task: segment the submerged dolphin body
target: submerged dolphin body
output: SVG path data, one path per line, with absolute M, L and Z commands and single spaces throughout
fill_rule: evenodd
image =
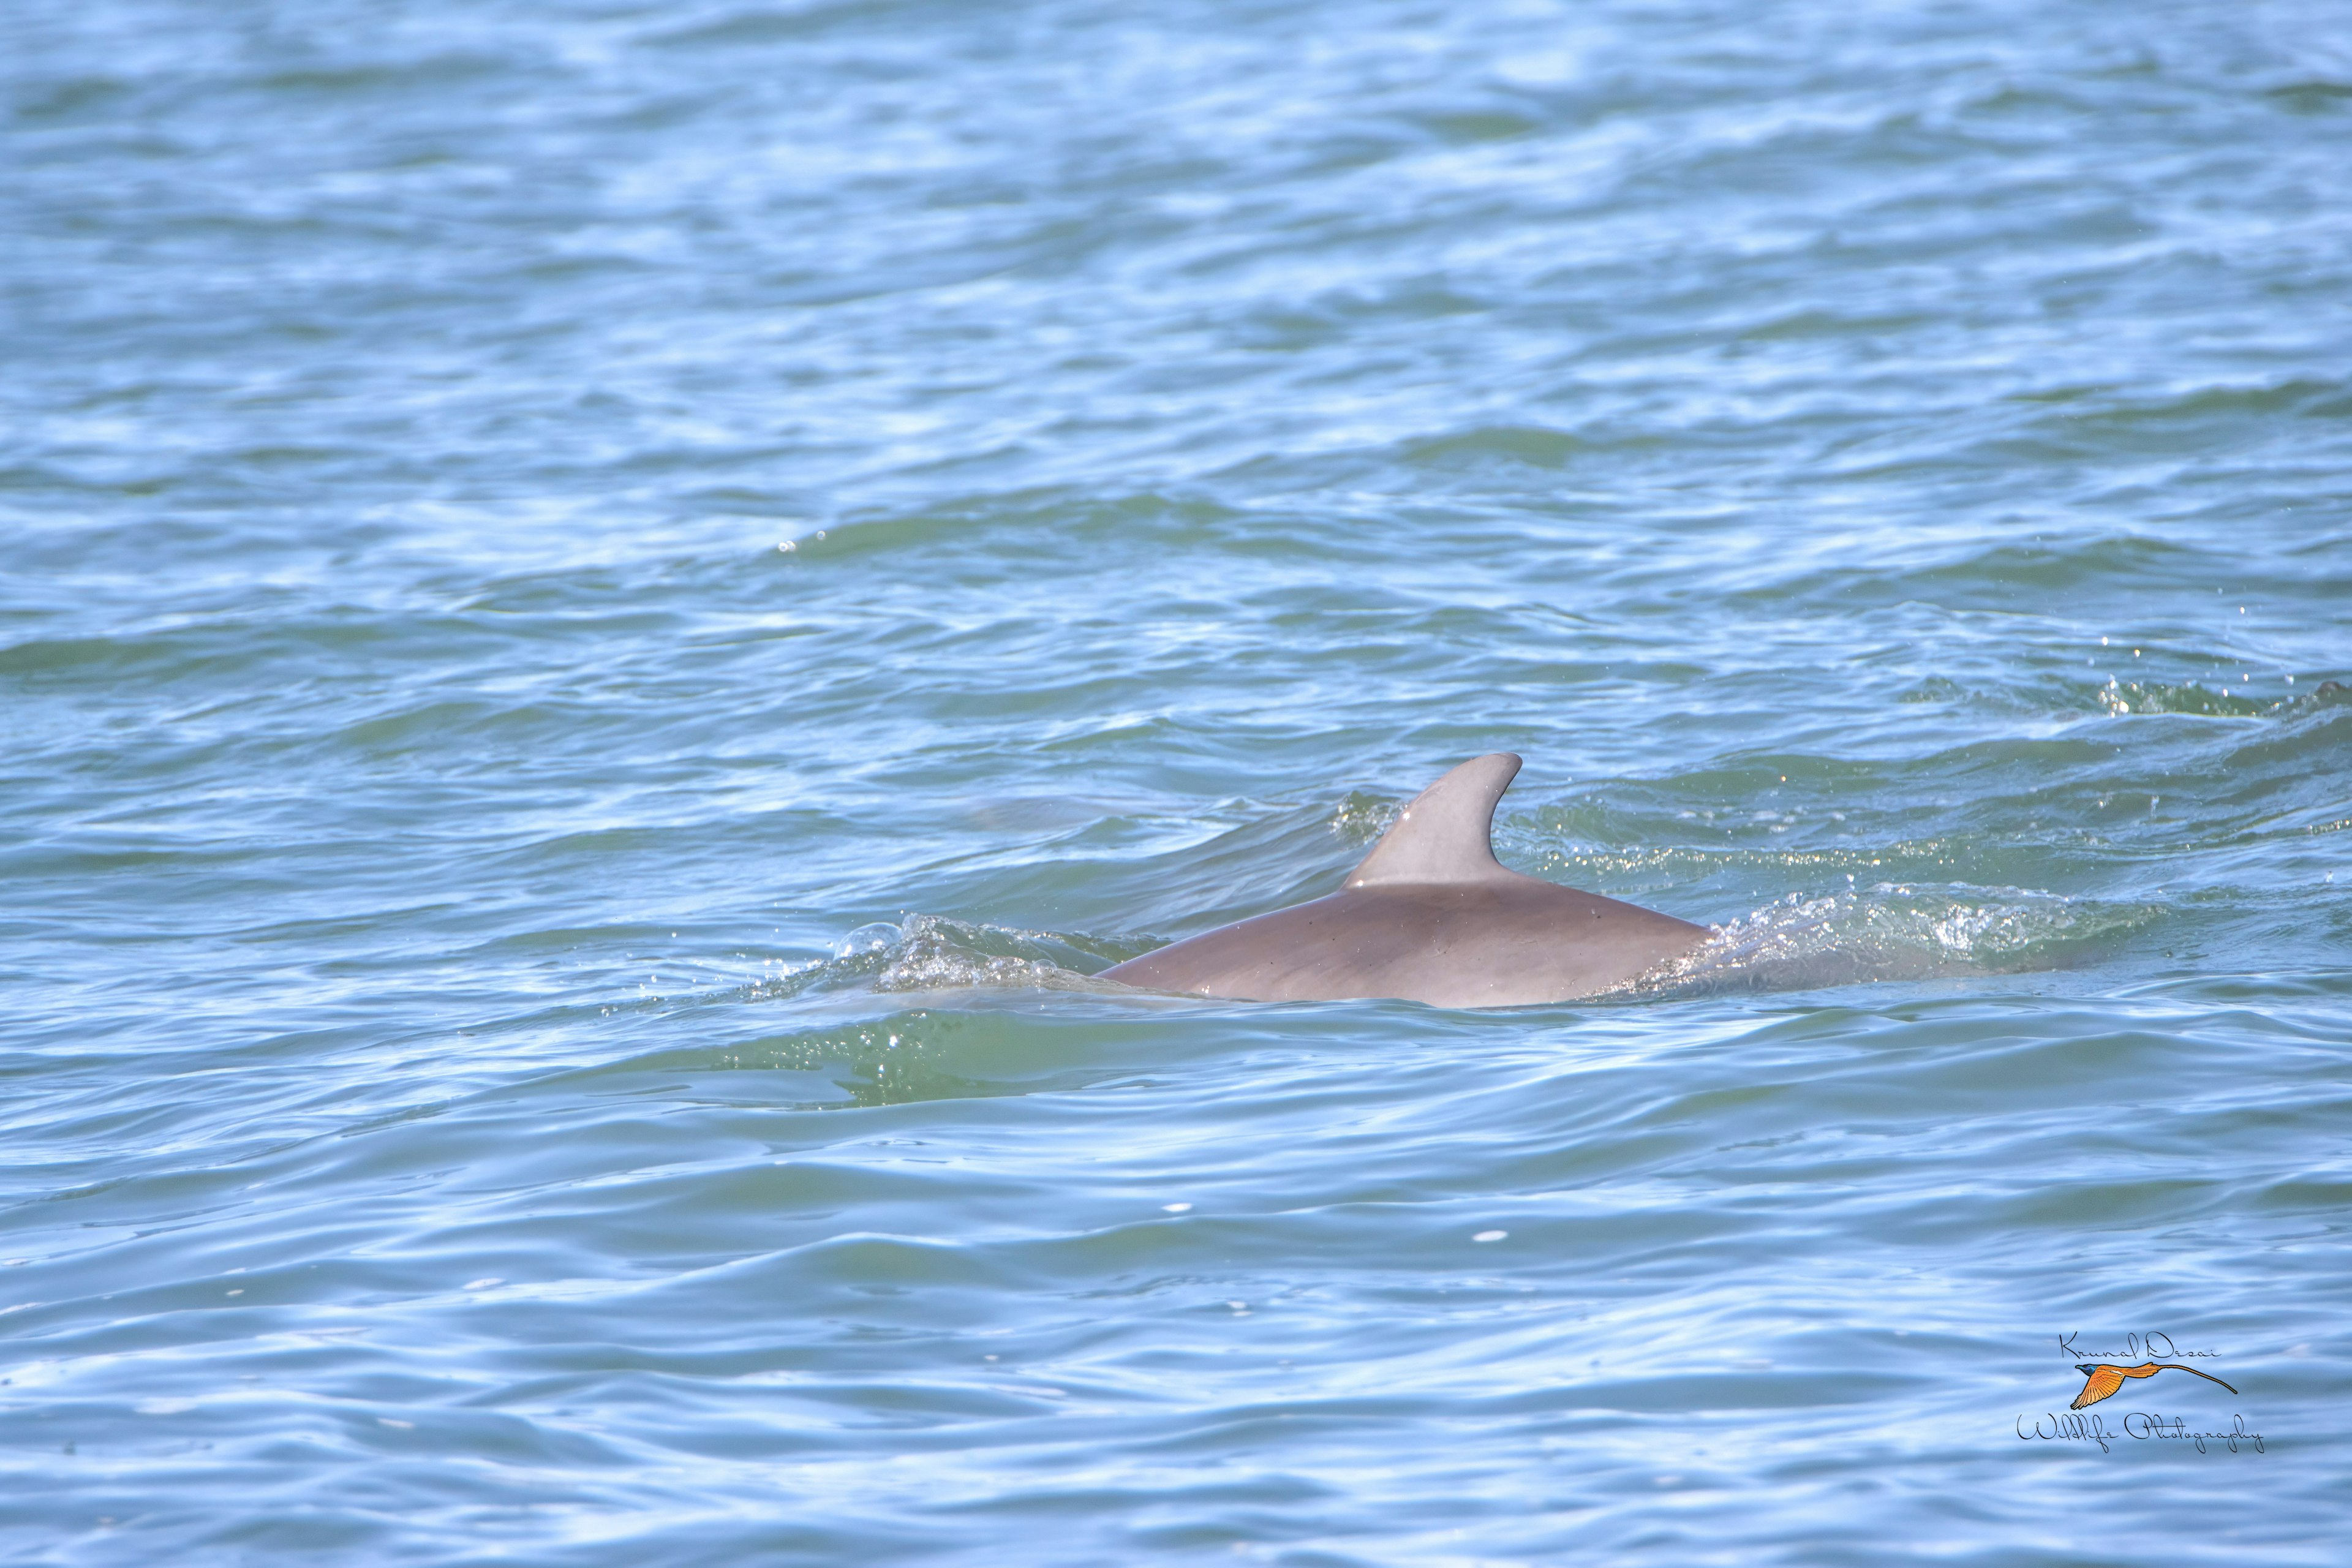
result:
M 1495 860 L 1490 841 L 1492 813 L 1522 763 L 1517 755 L 1496 752 L 1458 765 L 1415 798 L 1336 894 L 1211 931 L 1112 967 L 1100 977 L 1143 988 L 1261 1001 L 1401 998 L 1447 1007 L 1504 1006 L 1574 999 L 1610 989 L 1695 949 L 1708 936 L 1706 929 L 1661 913 L 1508 870 Z

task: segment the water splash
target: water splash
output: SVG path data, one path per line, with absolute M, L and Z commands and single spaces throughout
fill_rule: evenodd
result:
M 2157 905 L 2096 902 L 2016 888 L 1880 883 L 1872 889 L 1809 899 L 1795 893 L 1717 927 L 1701 948 L 1632 983 L 1626 991 L 1644 996 L 1730 990 L 1804 989 L 1835 984 L 2030 972 L 2062 968 L 2079 961 L 2093 950 L 2150 923 L 2162 912 Z
M 2195 683 L 2170 684 L 2150 681 L 2118 681 L 2112 679 L 2094 695 L 2098 706 L 2111 718 L 2137 714 L 2183 714 L 2202 716 L 2251 717 L 2272 712 L 2286 704 L 2259 699 L 2226 688 L 2217 691 Z
M 1088 969 L 1103 962 L 1090 939 L 971 923 L 929 915 L 915 915 L 906 922 L 904 941 L 887 952 L 887 963 L 873 983 L 877 991 L 898 992 L 941 988 L 1004 987 L 1069 990 L 1092 988 Z
M 1028 931 L 916 912 L 899 923 L 876 922 L 858 927 L 834 943 L 834 955 L 759 983 L 753 994 L 762 997 L 789 997 L 826 991 L 860 988 L 881 993 L 971 988 L 1079 990 L 1097 988 L 1091 973 L 1156 946 L 1155 941 L 1106 939 L 1085 934 Z
M 2181 714 L 2235 717 L 2297 715 L 2345 702 L 2352 694 L 2337 681 L 2328 680 L 2305 692 L 2275 700 L 2254 697 L 2246 685 L 2221 686 L 2216 690 L 2196 683 L 2168 684 L 2151 681 L 2119 681 L 2111 678 L 2095 694 L 2096 702 L 2110 716 L 2138 714 Z
M 1333 834 L 1350 844 L 1368 847 L 1380 839 L 1395 822 L 1403 809 L 1402 802 L 1380 799 L 1360 792 L 1352 791 L 1342 799 L 1330 818 L 1329 826 Z

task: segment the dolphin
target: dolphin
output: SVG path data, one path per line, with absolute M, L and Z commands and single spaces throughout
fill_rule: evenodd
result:
M 1495 1007 L 1571 1000 L 1612 989 L 1699 946 L 1708 929 L 1659 912 L 1508 870 L 1492 854 L 1491 826 L 1496 805 L 1522 765 L 1518 755 L 1494 752 L 1456 766 L 1415 797 L 1336 894 L 1221 927 L 1110 967 L 1099 977 L 1144 989 L 1260 1001 L 1397 998 L 1445 1007 Z

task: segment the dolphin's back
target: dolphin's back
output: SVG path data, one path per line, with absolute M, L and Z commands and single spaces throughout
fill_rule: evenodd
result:
M 1652 910 L 1510 871 L 1494 858 L 1490 845 L 1492 811 L 1521 764 L 1517 757 L 1499 752 L 1459 765 L 1416 798 L 1337 894 L 1236 922 L 1114 966 L 1103 977 L 1150 989 L 1268 1001 L 1390 996 L 1444 1006 L 1497 1006 L 1569 1000 L 1615 987 L 1698 945 L 1706 929 Z

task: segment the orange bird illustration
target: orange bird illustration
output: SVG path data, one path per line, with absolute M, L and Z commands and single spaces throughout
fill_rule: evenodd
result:
M 2168 1369 L 2187 1371 L 2218 1384 L 2235 1394 L 2239 1391 L 2222 1380 L 2186 1364 L 2149 1363 L 2129 1367 L 2105 1363 L 2078 1363 L 2075 1370 L 2087 1375 L 2086 1384 L 2071 1405 L 2070 1409 L 2079 1410 L 2110 1397 L 2121 1388 L 2125 1380 L 2152 1377 L 2158 1371 Z

